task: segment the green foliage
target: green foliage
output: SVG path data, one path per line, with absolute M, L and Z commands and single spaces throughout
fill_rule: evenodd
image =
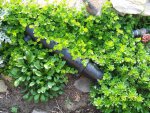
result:
M 68 81 L 67 77 L 63 76 L 67 73 L 74 73 L 74 70 L 71 68 L 65 65 L 67 63 L 61 59 L 58 55 L 50 55 L 46 49 L 41 49 L 36 46 L 30 45 L 31 46 L 27 45 L 29 46 L 24 46 L 20 48 L 16 47 L 11 53 L 11 55 L 10 59 L 8 63 L 8 68 L 7 73 L 13 78 L 15 79 L 14 84 L 16 87 L 20 86 L 24 88 L 24 91 L 22 91 L 26 94 L 22 97 L 25 99 L 29 100 L 33 100 L 34 98 L 34 102 L 37 102 L 42 101 L 42 102 L 46 101 L 63 93 L 62 90 L 64 86 L 67 82 Z
M 11 45 L 7 45 L 5 44 L 2 49 L 2 52 L 6 61 L 6 65 L 2 72 L 11 76 L 14 80 L 14 84 L 16 87 L 20 86 L 25 90 L 21 92 L 25 93 L 24 94 L 23 98 L 29 100 L 34 100 L 34 102 L 37 102 L 42 101 L 42 102 L 46 101 L 63 93 L 62 89 L 67 82 L 67 77 L 64 76 L 65 74 L 70 73 L 75 73 L 76 71 L 70 67 L 66 66 L 66 62 L 61 59 L 59 55 L 54 55 L 47 50 L 43 49 L 40 48 L 43 48 L 35 45 L 37 44 L 31 41 L 27 43 L 23 40 L 24 36 L 25 27 L 33 22 L 37 15 L 37 11 L 40 10 L 38 6 L 32 4 L 28 7 L 24 6 L 24 4 L 23 4 L 18 1 L 17 1 L 13 4 L 5 4 L 9 6 L 8 7 L 9 12 L 9 16 L 6 16 L 5 20 L 3 22 L 2 26 L 6 25 L 8 29 L 7 30 L 7 35 L 11 37 L 11 41 L 12 41 Z M 15 3 L 19 4 L 21 5 L 16 5 Z M 30 14 L 30 12 L 32 8 L 32 12 Z
M 146 45 L 146 49 L 149 54 L 150 52 L 150 43 L 149 41 Z
M 134 38 L 132 35 L 132 30 L 135 29 L 144 27 L 148 28 L 150 17 L 142 17 L 130 15 L 120 16 L 114 10 L 108 1 L 104 6 L 102 10 L 102 15 L 96 17 L 89 15 L 83 10 L 82 12 L 67 8 L 64 4 L 56 5 L 49 5 L 42 8 L 36 5 L 31 4 L 25 5 L 20 3 L 19 5 L 13 4 L 9 5 L 9 16 L 6 17 L 3 23 L 5 23 L 8 27 L 7 33 L 11 38 L 12 41 L 11 48 L 7 46 L 3 49 L 5 54 L 5 58 L 9 60 L 8 71 L 12 71 L 16 75 L 15 85 L 26 85 L 27 89 L 31 91 L 24 96 L 28 98 L 30 93 L 35 100 L 44 99 L 47 95 L 42 96 L 38 94 L 33 96 L 34 92 L 30 90 L 34 85 L 37 92 L 37 87 L 40 87 L 42 91 L 46 91 L 46 92 L 41 94 L 47 94 L 47 87 L 53 87 L 54 79 L 48 86 L 48 82 L 44 79 L 45 75 L 45 71 L 50 67 L 43 61 L 48 60 L 46 56 L 44 60 L 40 60 L 37 56 L 41 53 L 40 52 L 36 52 L 38 47 L 36 46 L 41 39 L 46 39 L 48 43 L 51 39 L 59 43 L 50 51 L 52 52 L 56 50 L 60 50 L 63 48 L 68 48 L 72 55 L 74 59 L 79 57 L 83 59 L 83 62 L 85 62 L 87 58 L 94 62 L 105 72 L 103 79 L 99 81 L 97 85 L 93 86 L 91 93 L 90 92 L 91 101 L 96 107 L 105 113 L 149 113 L 150 105 L 150 58 L 149 49 L 145 49 L 145 46 L 140 42 L 140 38 Z M 40 38 L 34 43 L 35 47 L 25 46 L 25 43 L 23 39 L 25 27 L 28 25 L 34 29 L 35 36 Z M 44 88 L 35 84 L 35 80 L 34 77 L 45 80 L 46 82 Z M 55 69 L 54 75 L 61 76 L 62 72 L 62 68 L 58 67 L 55 63 L 51 66 Z M 24 62 L 28 62 L 30 65 L 24 64 L 20 67 L 18 67 L 18 63 L 22 63 L 14 57 L 20 58 L 21 57 Z M 23 77 L 32 72 L 31 76 L 33 76 L 32 80 Z M 62 62 L 57 55 L 49 59 L 58 59 L 57 62 Z M 43 63 L 42 70 L 41 70 L 38 62 Z M 25 73 L 21 71 L 26 71 L 27 65 L 29 71 Z M 22 49 L 27 47 L 29 49 Z M 41 51 L 47 51 L 46 49 Z M 64 69 L 65 72 L 68 69 Z M 46 54 L 49 52 L 45 52 Z M 55 90 L 57 91 L 57 87 Z
M 11 107 L 11 108 L 10 112 L 13 113 L 18 113 L 18 107 L 15 106 Z
M 128 16 L 121 17 L 117 15 L 114 11 L 110 11 L 110 8 L 107 6 L 103 8 L 103 12 L 97 24 L 94 28 L 93 35 L 94 33 L 95 38 L 99 38 L 100 42 L 97 44 L 93 60 L 99 64 L 103 68 L 105 73 L 103 79 L 98 82 L 98 85 L 94 86 L 90 94 L 91 100 L 94 106 L 95 106 L 103 112 L 106 113 L 149 113 L 150 105 L 150 56 L 149 52 L 145 49 L 143 44 L 140 42 L 140 38 L 135 39 L 130 32 L 134 29 L 141 28 L 145 25 L 138 26 L 143 22 L 138 17 Z M 145 23 L 150 21 L 150 18 L 144 17 L 148 19 Z M 99 32 L 94 29 L 96 27 L 99 29 Z

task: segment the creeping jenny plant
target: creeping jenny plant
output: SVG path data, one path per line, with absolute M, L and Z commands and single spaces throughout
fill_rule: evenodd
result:
M 81 11 L 77 11 L 74 9 L 67 9 L 64 4 L 56 5 L 49 5 L 41 8 L 34 4 L 25 5 L 20 3 L 16 4 L 10 4 L 8 8 L 9 10 L 9 16 L 6 16 L 3 22 L 8 28 L 7 33 L 12 39 L 11 47 L 5 46 L 3 50 L 5 54 L 5 58 L 9 61 L 5 70 L 8 73 L 15 79 L 15 85 L 24 86 L 26 94 L 24 98 L 30 97 L 29 100 L 34 99 L 35 101 L 42 100 L 46 100 L 54 96 L 57 90 L 61 88 L 59 84 L 66 81 L 62 76 L 62 74 L 67 73 L 68 69 L 58 55 L 49 56 L 47 52 L 52 52 L 56 50 L 60 50 L 63 48 L 68 48 L 71 54 L 74 59 L 79 57 L 84 60 L 89 59 L 97 64 L 100 68 L 104 70 L 104 76 L 102 80 L 99 80 L 97 84 L 93 86 L 90 95 L 92 104 L 105 113 L 149 113 L 150 105 L 150 57 L 149 48 L 145 50 L 145 45 L 141 43 L 140 38 L 134 38 L 132 35 L 132 30 L 144 27 L 149 28 L 150 17 L 142 17 L 130 15 L 121 16 L 116 13 L 110 2 L 107 2 L 102 9 L 102 15 L 94 17 L 88 14 L 85 10 Z M 24 36 L 24 32 L 27 25 L 34 29 L 34 35 L 40 39 L 35 42 L 30 41 L 31 45 L 23 40 Z M 53 49 L 49 50 L 41 49 L 41 45 L 38 43 L 42 39 L 46 39 L 49 43 L 52 39 L 58 43 Z M 42 53 L 45 54 L 44 59 L 39 59 L 38 55 Z M 52 77 L 50 81 L 50 86 L 47 79 L 49 75 L 49 70 Z M 46 66 L 46 62 L 49 62 L 50 66 Z M 53 80 L 58 77 L 59 80 Z M 41 50 L 37 50 L 39 46 Z M 54 91 L 53 87 L 57 88 Z

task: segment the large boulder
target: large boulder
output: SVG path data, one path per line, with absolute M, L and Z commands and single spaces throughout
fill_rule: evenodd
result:
M 125 14 L 140 14 L 144 16 L 150 16 L 150 0 L 111 0 L 112 3 L 114 8 L 119 12 Z
M 145 9 L 143 14 L 149 16 L 150 16 L 150 0 L 149 2 L 145 4 Z

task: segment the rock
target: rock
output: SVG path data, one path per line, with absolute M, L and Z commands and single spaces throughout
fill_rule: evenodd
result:
M 10 113 L 6 111 L 1 111 L 0 109 L 0 113 Z
M 93 15 L 96 15 L 97 16 L 101 14 L 101 9 L 106 0 L 82 0 L 87 4 L 86 8 L 89 13 Z
M 90 83 L 91 83 L 90 79 L 89 79 L 85 77 L 83 77 L 79 78 L 79 79 L 75 81 L 74 85 L 76 89 L 80 90 L 80 91 L 85 93 L 90 92 Z
M 63 105 L 64 110 L 69 111 L 67 112 L 71 111 L 69 112 L 73 111 L 77 110 L 77 109 L 85 107 L 87 104 L 85 101 L 76 102 L 66 101 L 64 107 Z
M 72 111 L 76 110 L 75 105 L 73 102 L 69 101 L 70 102 L 65 102 L 64 109 L 67 111 Z
M 150 16 L 150 1 L 148 0 L 111 0 L 112 3 L 114 8 L 119 12 L 125 14 L 140 14 L 146 16 Z
M 0 93 L 4 93 L 7 92 L 7 86 L 6 86 L 4 81 L 2 80 L 0 80 Z
M 145 16 L 150 16 L 150 3 L 146 3 L 148 4 L 145 4 L 145 8 L 144 13 Z
M 31 112 L 34 113 L 48 113 L 48 112 L 37 109 L 35 109 Z
M 74 101 L 79 102 L 81 98 L 79 94 L 77 92 L 75 95 Z
M 83 1 L 84 0 L 68 0 L 66 1 L 68 6 L 71 7 L 73 7 L 77 9 L 78 10 L 82 10 L 80 9 L 84 6 Z

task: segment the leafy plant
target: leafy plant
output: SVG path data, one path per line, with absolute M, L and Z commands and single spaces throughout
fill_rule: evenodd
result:
M 22 91 L 26 94 L 22 97 L 25 99 L 29 100 L 33 100 L 36 102 L 42 101 L 42 102 L 46 101 L 51 98 L 58 96 L 58 95 L 63 93 L 62 90 L 64 86 L 67 82 L 68 81 L 66 76 L 63 76 L 67 73 L 74 73 L 75 71 L 71 68 L 65 65 L 67 63 L 61 59 L 60 58 L 57 54 L 53 56 L 48 53 L 48 50 L 37 48 L 39 47 L 35 46 L 29 45 L 31 46 L 26 46 L 19 48 L 15 48 L 13 52 L 11 53 L 11 57 L 9 62 L 8 65 L 8 72 L 11 77 L 15 79 L 14 84 L 16 87 L 20 86 L 24 88 L 24 91 Z
M 150 97 L 149 93 L 150 89 L 150 56 L 149 52 L 145 49 L 145 45 L 141 43 L 140 38 L 134 38 L 132 35 L 132 30 L 139 28 L 145 27 L 149 28 L 150 17 L 142 17 L 130 15 L 120 16 L 116 12 L 112 7 L 111 2 L 106 2 L 102 10 L 102 15 L 94 17 L 85 12 L 85 10 L 79 11 L 72 9 L 67 8 L 65 4 L 53 5 L 48 5 L 42 8 L 34 4 L 30 4 L 26 5 L 20 3 L 8 5 L 9 12 L 9 16 L 6 16 L 3 22 L 8 28 L 7 33 L 11 38 L 12 42 L 11 47 L 5 46 L 3 50 L 5 54 L 5 58 L 9 61 L 7 71 L 12 71 L 11 76 L 14 73 L 15 84 L 26 85 L 26 90 L 30 90 L 35 84 L 35 79 L 22 78 L 22 77 L 27 76 L 28 72 L 32 76 L 39 79 L 44 79 L 45 75 L 43 75 L 49 66 L 43 65 L 45 64 L 45 60 L 48 61 L 48 56 L 41 60 L 36 57 L 42 52 L 33 52 L 38 51 L 37 47 L 38 49 L 40 39 L 45 39 L 49 42 L 52 40 L 58 43 L 54 48 L 49 51 L 61 50 L 63 48 L 68 48 L 74 60 L 75 59 L 80 57 L 84 62 L 89 59 L 97 64 L 104 71 L 104 75 L 103 79 L 99 81 L 97 85 L 94 85 L 90 93 L 91 101 L 97 108 L 106 113 L 121 113 L 119 112 L 128 113 L 135 113 L 139 112 L 144 113 L 148 113 L 150 108 Z M 30 47 L 31 45 L 25 43 L 23 39 L 24 35 L 24 31 L 27 25 L 32 28 L 34 28 L 34 35 L 39 38 L 36 42 L 33 43 L 35 46 Z M 54 78 L 56 74 L 62 75 L 62 68 L 58 67 L 54 61 Z M 42 69 L 37 69 L 33 64 L 37 61 L 43 64 Z M 15 58 L 19 58 L 26 63 L 28 61 L 29 65 L 25 64 L 24 63 L 22 67 L 18 67 L 18 63 L 22 63 L 20 61 Z M 63 62 L 57 55 L 49 58 L 51 59 L 59 59 L 55 62 Z M 42 91 L 45 91 L 44 97 L 51 98 L 47 96 L 46 83 Z M 36 100 L 40 99 L 40 95 L 32 96 Z M 49 54 L 47 50 L 42 50 L 46 55 Z M 35 94 L 30 91 L 25 97 L 28 97 L 31 93 Z M 29 71 L 25 73 L 21 72 L 26 70 L 26 67 Z M 64 71 L 68 71 L 65 68 Z M 36 91 L 38 90 L 35 86 Z M 55 81 L 53 79 L 52 83 Z M 22 53 L 18 52 L 22 51 Z M 27 48 L 29 49 L 22 49 Z
M 110 4 L 108 4 L 103 8 L 103 12 L 96 26 L 93 26 L 101 29 L 97 33 L 96 29 L 94 34 L 98 33 L 97 37 L 102 41 L 95 47 L 99 47 L 99 49 L 95 48 L 99 51 L 99 57 L 93 60 L 99 63 L 103 69 L 105 73 L 103 79 L 99 81 L 97 85 L 93 86 L 92 90 L 90 94 L 91 100 L 94 106 L 95 106 L 103 112 L 106 113 L 149 113 L 150 105 L 150 94 L 149 96 L 150 88 L 150 56 L 149 52 L 145 49 L 144 45 L 140 42 L 140 38 L 135 39 L 130 32 L 134 29 L 141 28 L 144 26 L 139 26 L 141 19 L 138 17 L 130 16 L 126 16 L 122 17 L 116 14 L 116 12 L 112 9 Z M 105 24 L 104 28 L 101 26 Z M 98 52 L 93 51 L 97 54 Z M 149 18 L 146 19 L 149 21 Z
M 146 49 L 149 54 L 150 52 L 150 43 L 149 41 L 146 45 Z
M 14 113 L 18 113 L 18 107 L 14 106 L 12 108 L 11 106 L 11 111 L 9 112 Z

